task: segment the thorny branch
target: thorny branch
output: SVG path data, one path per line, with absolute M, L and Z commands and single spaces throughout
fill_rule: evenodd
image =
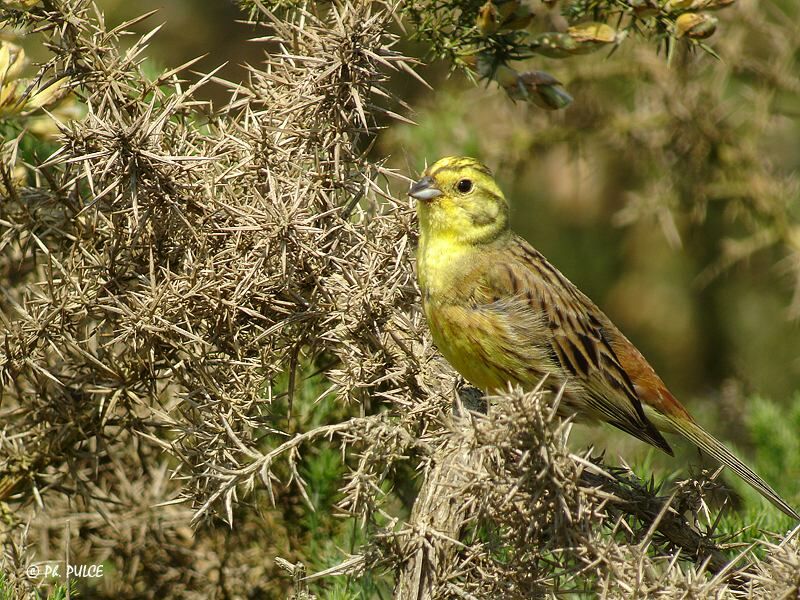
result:
M 24 574 L 45 547 L 64 547 L 64 521 L 72 522 L 71 555 L 111 564 L 119 577 L 104 579 L 93 592 L 104 597 L 241 597 L 288 592 L 289 582 L 277 578 L 281 564 L 290 564 L 296 580 L 323 582 L 339 574 L 398 573 L 397 594 L 415 597 L 523 597 L 573 591 L 608 597 L 727 593 L 725 577 L 706 578 L 703 568 L 729 577 L 721 547 L 635 481 L 602 476 L 566 448 L 566 431 L 542 395 L 513 392 L 495 401 L 487 416 L 452 420 L 450 402 L 457 379 L 433 350 L 419 311 L 412 266 L 415 227 L 409 205 L 392 197 L 388 182 L 400 177 L 375 157 L 374 140 L 388 120 L 408 120 L 388 81 L 399 74 L 415 75 L 416 60 L 396 50 L 395 24 L 404 5 L 393 2 L 246 2 L 265 55 L 239 84 L 210 73 L 190 83 L 184 65 L 150 77 L 142 65 L 153 30 L 122 49 L 140 17 L 109 30 L 99 7 L 85 0 L 4 3 L 2 17 L 29 35 L 38 35 L 51 56 L 37 77 L 44 83 L 68 75 L 67 89 L 87 112 L 81 119 L 60 119 L 58 145 L 45 157 L 20 165 L 23 129 L 6 138 L 0 156 L 0 324 L 0 498 L 4 513 L 2 566 L 15 593 L 30 594 L 35 586 Z M 314 507 L 302 469 L 303 455 L 334 447 L 344 466 L 337 497 L 339 514 L 350 518 L 362 537 L 342 563 L 302 578 L 302 557 L 279 536 L 287 517 L 296 518 L 298 499 Z M 766 599 L 797 591 L 798 540 L 790 537 L 767 548 L 767 557 L 740 574 L 743 593 Z M 283 410 L 296 395 L 309 393 L 312 372 L 325 383 L 308 404 L 317 408 L 334 396 L 337 409 L 298 433 L 295 410 Z M 216 108 L 196 96 L 205 85 L 222 85 L 229 91 L 228 103 Z M 644 132 L 636 112 L 619 138 L 636 150 Z M 414 501 L 391 494 L 424 478 L 409 519 L 403 510 Z M 673 76 L 647 62 L 665 92 L 672 93 Z M 442 2 L 415 3 L 412 8 L 441 16 Z M 674 146 L 695 149 L 694 138 L 684 131 Z M 635 202 L 621 218 L 650 209 Z M 287 563 L 271 559 L 295 553 Z

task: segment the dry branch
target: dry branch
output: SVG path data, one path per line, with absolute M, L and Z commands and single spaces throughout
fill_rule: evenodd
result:
M 457 379 L 433 350 L 419 307 L 412 265 L 416 231 L 410 205 L 391 196 L 389 182 L 400 177 L 375 158 L 373 143 L 388 119 L 406 119 L 388 81 L 416 63 L 396 50 L 396 2 L 247 2 L 264 56 L 242 83 L 224 81 L 212 73 L 193 81 L 180 67 L 150 77 L 142 65 L 155 30 L 130 41 L 134 20 L 109 30 L 100 9 L 88 0 L 43 0 L 30 7 L 3 5 L 2 18 L 38 39 L 51 56 L 38 75 L 41 82 L 64 76 L 86 116 L 61 123 L 57 150 L 25 167 L 26 178 L 13 178 L 23 134 L 5 141 L 0 156 L 0 336 L 0 478 L 2 569 L 20 597 L 34 591 L 25 569 L 36 561 L 54 559 L 67 542 L 75 559 L 106 564 L 115 572 L 90 591 L 98 597 L 282 597 L 291 591 L 280 564 L 302 564 L 302 553 L 284 531 L 314 500 L 302 468 L 305 456 L 333 448 L 341 455 L 338 508 L 364 538 L 342 563 L 304 578 L 295 565 L 296 583 L 327 585 L 328 576 L 397 573 L 398 597 L 525 598 L 570 591 L 615 597 L 715 593 L 726 588 L 695 565 L 710 557 L 707 570 L 725 572 L 719 549 L 687 520 L 622 477 L 609 480 L 565 447 L 568 426 L 554 419 L 553 406 L 540 394 L 508 393 L 486 415 L 452 419 L 449 402 Z M 755 598 L 796 591 L 797 542 L 786 541 L 748 571 L 747 585 Z M 336 408 L 320 423 L 299 419 L 297 400 L 311 389 L 312 372 L 325 383 L 307 409 L 334 397 Z M 196 98 L 200 85 L 224 85 L 230 98 L 219 108 Z M 404 513 L 415 472 L 425 480 L 409 519 Z M 625 514 L 631 535 L 611 534 Z M 675 559 L 675 546 L 685 549 L 683 565 Z M 435 12 L 442 3 L 422 3 Z

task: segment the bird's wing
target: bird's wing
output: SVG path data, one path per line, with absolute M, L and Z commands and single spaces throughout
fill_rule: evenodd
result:
M 637 357 L 649 368 L 645 360 L 598 308 L 538 252 L 519 237 L 511 242 L 511 253 L 504 252 L 501 260 L 496 260 L 485 266 L 475 293 L 476 302 L 509 304 L 509 299 L 516 299 L 518 305 L 544 319 L 550 328 L 550 355 L 561 370 L 558 375 L 579 386 L 582 404 L 595 416 L 673 455 L 671 448 L 653 423 L 646 417 L 635 381 L 630 376 L 616 346 L 628 345 L 633 349 L 625 355 L 631 365 L 638 367 Z M 513 327 L 520 315 L 512 316 L 509 327 Z
M 568 377 L 575 394 L 583 394 L 581 399 L 588 409 L 607 422 L 671 454 L 671 448 L 648 416 L 662 429 L 678 433 L 731 469 L 758 492 L 786 514 L 800 521 L 800 514 L 784 500 L 757 474 L 698 424 L 672 395 L 650 365 L 636 348 L 597 307 L 539 253 L 520 238 L 514 238 L 510 247 L 506 246 L 486 263 L 475 267 L 480 274 L 473 292 L 473 300 L 480 309 L 493 311 L 495 319 L 502 318 L 504 327 L 518 343 L 542 344 L 545 337 L 550 340 L 552 364 L 560 368 L 557 379 Z M 542 327 L 532 328 L 530 323 L 545 323 L 552 335 L 530 334 Z

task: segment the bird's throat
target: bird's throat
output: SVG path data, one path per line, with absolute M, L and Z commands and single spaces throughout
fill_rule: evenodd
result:
M 466 270 L 479 258 L 481 250 L 476 246 L 464 243 L 448 236 L 427 236 L 423 235 L 420 239 L 417 255 L 417 271 L 420 288 L 426 301 L 433 299 L 441 299 L 447 297 L 452 289 L 457 285 Z

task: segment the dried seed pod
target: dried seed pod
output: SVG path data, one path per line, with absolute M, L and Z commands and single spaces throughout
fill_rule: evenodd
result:
M 513 68 L 503 64 L 496 68 L 493 77 L 497 83 L 507 91 L 516 86 L 519 78 L 519 73 Z
M 497 6 L 490 0 L 489 0 L 479 8 L 476 20 L 476 26 L 478 30 L 482 35 L 486 36 L 494 34 L 499 30 L 500 22 Z
M 52 103 L 58 99 L 64 96 L 67 90 L 66 86 L 67 80 L 62 78 L 51 83 L 45 87 L 38 89 L 27 98 L 25 104 L 25 110 L 30 111 L 40 108 Z
M 0 82 L 5 83 L 17 78 L 20 74 L 27 62 L 24 49 L 11 42 L 0 42 Z
M 564 33 L 548 32 L 537 35 L 533 38 L 530 44 L 531 51 L 552 58 L 564 58 L 578 53 L 578 44 L 575 39 Z
M 715 16 L 705 13 L 684 13 L 677 18 L 675 22 L 675 31 L 678 38 L 685 36 L 694 39 L 704 39 L 710 37 L 716 30 L 718 20 Z
M 19 91 L 25 87 L 16 79 L 26 63 L 24 50 L 20 47 L 8 42 L 0 42 L 0 116 L 10 115 L 21 111 L 23 107 Z
M 31 112 L 53 102 L 60 96 L 65 83 L 64 79 L 58 80 L 38 89 L 30 89 L 28 83 L 16 79 L 26 64 L 25 52 L 22 48 L 8 42 L 0 42 L 0 116 Z
M 694 0 L 691 5 L 691 10 L 718 10 L 732 5 L 737 0 Z
M 527 94 L 527 100 L 542 108 L 549 110 L 557 110 L 565 108 L 572 103 L 573 99 L 570 94 L 566 91 L 558 80 L 548 73 L 540 71 L 531 71 L 520 74 L 517 88 L 524 89 Z
M 533 20 L 534 15 L 528 6 L 519 6 L 515 11 L 502 21 L 501 28 L 503 30 L 518 30 L 527 28 Z
M 590 22 L 576 25 L 568 28 L 568 33 L 581 47 L 585 47 L 589 45 L 601 45 L 613 43 L 617 40 L 617 33 L 615 29 L 604 23 Z
M 518 73 L 512 68 L 502 65 L 496 70 L 495 79 L 503 88 L 512 100 L 529 102 L 548 110 L 555 110 L 562 109 L 569 105 L 573 100 L 556 78 L 546 72 L 538 71 L 533 71 Z
M 628 0 L 628 4 L 636 15 L 641 18 L 645 18 L 651 16 L 655 16 L 659 11 L 659 7 L 656 0 Z
M 479 8 L 476 20 L 476 26 L 482 35 L 489 36 L 501 30 L 514 30 L 527 28 L 534 16 L 530 9 L 518 0 L 512 0 L 496 3 L 489 0 Z
M 504 23 L 508 20 L 521 8 L 521 4 L 520 0 L 508 0 L 504 2 L 502 0 L 496 4 L 498 19 L 499 23 Z
M 696 0 L 668 0 L 664 5 L 664 9 L 668 12 L 672 12 L 681 10 L 685 10 L 691 8 L 693 4 Z
M 553 58 L 560 58 L 593 52 L 604 45 L 616 42 L 618 38 L 616 30 L 606 24 L 591 22 L 569 27 L 567 34 L 551 32 L 540 34 L 533 39 L 530 46 L 532 51 Z
M 4 0 L 0 3 L 4 8 L 22 10 L 27 10 L 32 8 L 40 2 L 40 0 Z

